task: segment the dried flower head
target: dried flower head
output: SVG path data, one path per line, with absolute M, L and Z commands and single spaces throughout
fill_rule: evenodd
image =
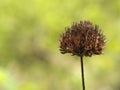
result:
M 60 40 L 60 50 L 62 54 L 68 53 L 72 53 L 72 55 L 83 56 L 92 56 L 94 54 L 98 55 L 101 54 L 105 43 L 105 37 L 99 28 L 98 25 L 94 25 L 89 21 L 81 21 L 78 23 L 74 23 L 70 28 L 66 28 L 66 32 L 61 35 Z

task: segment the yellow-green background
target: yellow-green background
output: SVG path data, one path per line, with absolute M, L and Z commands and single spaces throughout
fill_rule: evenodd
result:
M 120 0 L 0 0 L 0 90 L 82 90 L 81 83 L 81 71 L 79 57 L 74 56 L 74 57 L 68 54 L 62 55 L 59 51 L 59 40 L 60 34 L 64 32 L 66 26 L 70 26 L 74 22 L 78 22 L 81 20 L 89 20 L 95 24 L 98 24 L 106 36 L 106 43 L 105 48 L 102 55 L 96 56 L 90 57 L 92 58 L 85 57 L 84 60 L 85 74 L 86 90 L 120 90 Z

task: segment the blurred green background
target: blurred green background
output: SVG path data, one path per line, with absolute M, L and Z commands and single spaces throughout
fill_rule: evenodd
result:
M 120 34 L 120 0 L 0 0 L 0 90 L 81 90 L 81 71 L 79 57 L 74 56 L 74 57 L 68 54 L 64 55 L 60 54 L 59 47 L 59 40 L 60 34 L 64 32 L 66 26 L 70 26 L 74 22 L 78 22 L 81 20 L 89 20 L 95 24 L 98 24 L 106 36 L 106 45 L 102 55 L 98 56 L 94 56 L 90 58 L 86 57 L 84 58 L 85 76 L 86 86 L 86 90 L 120 90 Z

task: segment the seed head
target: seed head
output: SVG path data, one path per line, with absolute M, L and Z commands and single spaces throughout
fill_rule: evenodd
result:
M 105 37 L 99 28 L 98 25 L 94 25 L 89 21 L 81 21 L 78 23 L 73 23 L 73 24 L 70 28 L 66 28 L 66 32 L 62 34 L 59 41 L 60 41 L 60 50 L 62 54 L 68 53 L 72 53 L 72 55 L 83 56 L 92 56 L 94 54 L 98 55 L 102 53 L 103 48 L 105 44 Z

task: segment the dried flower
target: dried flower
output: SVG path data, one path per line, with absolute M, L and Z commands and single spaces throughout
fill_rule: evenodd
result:
M 81 21 L 78 23 L 74 23 L 70 28 L 66 28 L 66 32 L 61 35 L 60 42 L 60 50 L 62 54 L 68 53 L 72 53 L 72 55 L 83 56 L 92 56 L 94 54 L 98 55 L 101 54 L 105 43 L 105 37 L 99 28 L 98 25 L 94 25 L 89 21 Z

